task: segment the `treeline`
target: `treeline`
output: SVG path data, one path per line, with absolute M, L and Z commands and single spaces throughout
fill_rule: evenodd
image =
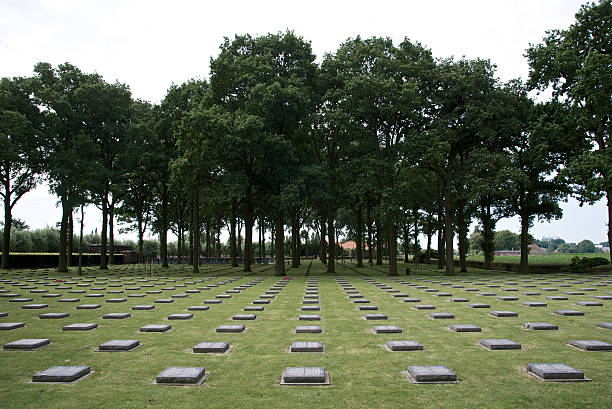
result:
M 469 225 L 475 217 L 481 225 L 486 267 L 493 260 L 495 224 L 500 218 L 517 215 L 521 221 L 521 272 L 527 272 L 529 228 L 535 219 L 561 218 L 559 202 L 572 194 L 583 202 L 593 202 L 605 196 L 612 202 L 612 165 L 609 142 L 611 102 L 611 0 L 583 6 L 569 29 L 550 32 L 541 44 L 530 46 L 525 53 L 531 70 L 528 81 L 500 82 L 490 61 L 479 59 L 434 59 L 430 50 L 407 39 L 396 45 L 388 38 L 349 39 L 317 65 L 310 43 L 292 32 L 255 37 L 243 35 L 224 41 L 217 56 L 211 59 L 209 78 L 171 86 L 159 106 L 133 99 L 127 85 L 107 82 L 97 74 L 88 74 L 67 63 L 56 67 L 39 62 L 30 78 L 2 78 L 0 174 L 6 225 L 11 225 L 11 210 L 17 200 L 44 177 L 62 205 L 58 269 L 65 272 L 75 235 L 82 237 L 84 205 L 92 202 L 102 210 L 101 269 L 112 263 L 116 223 L 138 232 L 138 253 L 144 255 L 143 235 L 150 230 L 159 235 L 161 264 L 167 266 L 169 230 L 178 235 L 177 252 L 195 260 L 200 255 L 214 256 L 213 248 L 220 249 L 221 229 L 228 229 L 231 261 L 235 265 L 244 234 L 244 271 L 249 271 L 252 258 L 272 249 L 277 274 L 285 274 L 285 230 L 290 234 L 291 266 L 299 265 L 304 230 L 317 233 L 320 258 L 334 274 L 338 232 L 344 231 L 357 242 L 357 263 L 362 266 L 366 247 L 368 263 L 382 263 L 383 253 L 389 256 L 389 274 L 397 274 L 398 243 L 421 258 L 431 255 L 432 241 L 437 236 L 438 266 L 454 275 L 453 240 L 458 237 L 461 270 L 465 270 Z M 536 104 L 527 91 L 552 89 L 552 99 Z M 10 229 L 5 229 L 3 254 L 8 254 Z M 418 248 L 419 235 L 427 237 L 426 249 Z

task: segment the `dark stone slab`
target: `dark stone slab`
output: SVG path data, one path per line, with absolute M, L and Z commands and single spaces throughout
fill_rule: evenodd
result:
M 70 314 L 68 313 L 44 313 L 46 314 L 42 314 L 38 317 L 41 319 L 60 319 L 65 318 L 70 316 Z
M 520 304 L 526 307 L 546 307 L 547 305 L 546 303 L 538 302 L 523 302 Z
M 29 302 L 33 301 L 33 298 L 12 298 L 8 300 L 10 301 L 8 302 L 12 303 L 16 303 Z
M 584 312 L 575 310 L 554 310 L 553 313 L 557 315 L 566 316 L 584 316 L 585 314 Z
M 131 317 L 131 314 L 129 313 L 108 313 L 110 314 L 105 314 L 103 317 L 103 319 L 125 319 Z
M 374 305 L 363 305 L 357 307 L 357 310 L 365 311 L 369 311 L 378 310 L 378 307 Z
M 448 301 L 453 302 L 469 302 L 469 299 L 465 298 L 452 298 Z
M 599 302 L 588 301 L 585 301 L 581 302 L 576 302 L 576 305 L 583 306 L 603 306 L 603 303 Z
M 485 303 L 473 303 L 465 305 L 470 308 L 490 308 L 490 305 Z
M 361 299 L 356 299 L 352 300 L 353 303 L 358 304 L 366 304 L 370 303 L 370 300 L 368 299 L 363 298 Z
M 406 369 L 409 375 L 416 383 L 441 382 L 453 382 L 457 381 L 456 374 L 446 366 L 438 365 L 436 366 L 410 366 Z
M 322 333 L 322 330 L 320 326 L 296 326 L 295 331 L 296 335 L 298 333 Z
M 518 317 L 518 313 L 510 311 L 491 311 L 490 314 L 497 317 Z
M 300 315 L 298 318 L 298 320 L 315 321 L 320 321 L 321 319 L 320 315 Z
M 544 298 L 551 300 L 557 301 L 568 300 L 568 297 L 562 296 L 547 296 Z
M 136 306 L 132 306 L 132 310 L 151 310 L 155 309 L 155 306 L 153 305 L 134 305 Z
M 543 322 L 527 322 L 523 324 L 523 328 L 534 330 L 558 330 L 558 326 L 554 324 Z
M 612 330 L 612 322 L 599 322 L 598 324 L 597 322 L 597 327 L 603 328 L 604 329 Z
M 69 303 L 78 302 L 81 300 L 78 298 L 61 298 L 56 301 L 58 302 L 64 302 Z
M 386 314 L 379 313 L 376 313 L 372 314 L 366 314 L 362 317 L 366 320 L 387 320 L 388 318 Z
M 3 345 L 3 350 L 34 350 L 50 344 L 50 339 L 22 339 L 16 341 L 10 342 Z
M 453 314 L 444 312 L 437 312 L 435 313 L 431 313 L 427 314 L 427 317 L 433 319 L 454 319 L 455 317 Z
M 237 333 L 241 333 L 245 331 L 246 329 L 245 325 L 222 325 L 216 328 L 216 332 L 223 333 L 228 332 Z
M 284 372 L 282 378 L 282 383 L 297 384 L 320 384 L 326 382 L 326 378 L 325 371 L 323 367 L 287 367 Z
M 569 345 L 573 346 L 580 349 L 587 351 L 612 351 L 612 344 L 603 341 L 595 340 L 569 340 Z
M 529 291 L 527 292 L 521 292 L 522 295 L 529 296 L 538 296 L 542 294 L 538 292 Z
M 204 306 L 191 306 L 186 309 L 189 311 L 206 311 L 210 309 L 210 307 L 206 305 L 202 305 Z
M 0 317 L 7 317 L 8 315 L 8 313 L 6 312 L 0 312 Z
M 54 366 L 46 370 L 36 373 L 32 378 L 32 382 L 73 382 L 85 376 L 91 372 L 90 366 Z
M 247 311 L 264 311 L 265 307 L 263 306 L 247 306 L 242 310 Z
M 435 309 L 436 307 L 432 305 L 428 305 L 420 304 L 419 305 L 415 305 L 414 304 L 413 309 L 418 310 L 428 310 Z
M 475 325 L 467 324 L 458 324 L 456 325 L 450 325 L 449 328 L 450 329 L 456 332 L 482 332 L 481 328 Z
M 518 297 L 512 296 L 500 296 L 496 298 L 501 301 L 515 301 L 519 299 Z
M 324 345 L 320 342 L 303 342 L 293 342 L 290 347 L 290 352 L 324 352 Z
M 253 304 L 270 304 L 270 300 L 261 299 L 257 299 L 253 301 Z
M 101 351 L 130 351 L 134 349 L 140 345 L 139 340 L 112 340 L 99 345 L 98 350 Z
M 25 327 L 25 323 L 0 323 L 0 330 L 12 330 L 20 328 Z
M 318 306 L 302 306 L 301 309 L 301 311 L 320 311 L 320 307 Z
M 67 331 L 86 331 L 94 329 L 98 327 L 98 324 L 94 323 L 77 323 L 73 324 L 70 324 L 62 327 L 62 330 Z
M 418 342 L 413 340 L 403 340 L 401 341 L 387 341 L 386 346 L 392 351 L 405 351 L 424 350 L 423 346 Z
M 171 329 L 171 326 L 166 324 L 150 324 L 144 326 L 140 328 L 139 332 L 165 332 Z
M 174 314 L 170 314 L 167 318 L 169 320 L 188 320 L 193 318 L 193 314 L 185 313 L 178 313 Z
M 170 296 L 173 298 L 180 298 L 178 299 L 186 298 L 190 295 L 187 294 L 174 294 Z
M 481 339 L 479 344 L 487 349 L 492 350 L 502 350 L 521 349 L 521 344 L 511 340 L 507 339 Z
M 48 307 L 48 304 L 27 304 L 29 305 L 24 305 L 20 308 L 25 309 L 43 309 Z
M 168 367 L 161 372 L 156 378 L 156 383 L 161 384 L 197 384 L 205 375 L 205 367 Z
M 397 333 L 401 333 L 403 332 L 401 328 L 397 326 L 374 326 L 372 329 L 373 332 L 377 334 Z
M 528 373 L 531 373 L 544 380 L 580 380 L 585 379 L 583 372 L 564 364 L 560 363 L 527 363 L 527 369 Z
M 232 320 L 254 320 L 257 318 L 256 314 L 237 314 L 232 317 Z
M 88 298 L 100 298 L 104 297 L 104 294 L 96 293 L 88 293 L 90 294 L 85 294 L 85 297 Z
M 76 309 L 97 309 L 101 308 L 101 305 L 99 304 L 84 304 L 76 307 Z
M 228 351 L 231 345 L 227 342 L 201 342 L 193 347 L 193 353 L 224 353 Z
M 153 302 L 155 303 L 172 303 L 176 300 L 172 299 L 158 299 Z
M 219 300 L 212 299 L 210 300 L 204 300 L 203 303 L 206 304 L 221 304 L 222 302 L 222 300 L 218 299 Z
M 408 303 L 421 302 L 421 300 L 417 298 L 405 298 L 401 301 Z

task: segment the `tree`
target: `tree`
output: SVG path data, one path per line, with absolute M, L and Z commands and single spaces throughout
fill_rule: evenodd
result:
M 81 197 L 86 185 L 91 182 L 85 175 L 90 175 L 91 164 L 99 158 L 86 156 L 92 150 L 92 140 L 85 133 L 85 122 L 87 118 L 85 114 L 86 104 L 79 92 L 84 85 L 99 83 L 102 78 L 96 74 L 85 74 L 69 63 L 61 64 L 55 69 L 48 63 L 38 63 L 34 69 L 33 85 L 35 102 L 41 109 L 42 121 L 45 131 L 43 147 L 44 155 L 44 170 L 52 191 L 59 197 L 62 208 L 62 217 L 61 221 L 58 271 L 63 272 L 68 271 L 67 255 L 68 227 L 73 208 L 82 202 Z
M 593 242 L 589 240 L 585 239 L 578 243 L 577 248 L 578 252 L 581 253 L 594 253 L 595 251 L 595 246 Z
M 0 196 L 3 200 L 4 216 L 4 227 L 2 241 L 2 269 L 9 269 L 9 259 L 11 227 L 17 220 L 12 220 L 12 210 L 18 200 L 37 184 L 41 170 L 42 151 L 40 147 L 41 138 L 40 115 L 30 95 L 32 91 L 31 81 L 23 78 L 1 78 L 0 83 Z
M 576 119 L 575 124 L 586 146 L 581 149 L 573 149 L 578 153 L 570 162 L 566 172 L 576 184 L 575 193 L 582 203 L 592 203 L 606 196 L 608 208 L 608 242 L 612 241 L 612 147 L 610 143 L 610 133 L 612 106 L 612 25 L 612 0 L 601 0 L 597 3 L 588 3 L 582 6 L 576 15 L 576 21 L 567 30 L 553 30 L 548 32 L 542 43 L 530 46 L 526 53 L 530 68 L 529 80 L 528 84 L 530 88 L 543 90 L 551 86 L 553 93 L 553 99 L 571 110 Z

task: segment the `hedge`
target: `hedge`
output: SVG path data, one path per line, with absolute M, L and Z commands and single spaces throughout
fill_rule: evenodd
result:
M 59 253 L 11 253 L 9 256 L 9 268 L 52 268 L 58 266 L 59 258 Z M 83 266 L 94 265 L 99 265 L 101 256 L 100 254 L 83 254 Z M 123 254 L 114 254 L 114 264 L 123 264 L 124 256 Z M 71 266 L 78 266 L 79 258 L 78 254 L 72 254 Z

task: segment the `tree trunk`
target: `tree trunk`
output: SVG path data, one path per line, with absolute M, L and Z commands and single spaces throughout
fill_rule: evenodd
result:
M 521 251 L 519 272 L 526 275 L 529 271 L 528 260 L 529 251 L 528 244 L 528 234 L 530 222 L 529 216 L 525 215 L 520 215 L 521 221 L 520 249 Z
M 262 236 L 261 247 L 262 247 L 261 252 L 261 257 L 266 257 L 266 244 L 265 235 L 266 233 L 265 220 L 263 216 L 260 216 L 260 220 L 262 232 Z
M 443 205 L 443 196 L 441 193 L 440 179 L 438 176 L 436 186 L 437 184 L 437 199 L 438 221 L 437 237 L 438 245 L 437 268 L 440 269 L 444 268 L 446 264 L 445 257 L 446 252 L 445 247 L 445 243 L 444 239 L 445 235 L 445 219 Z
M 115 253 L 114 244 L 114 206 L 116 205 L 112 201 L 109 205 L 109 264 L 111 265 L 115 264 L 114 259 L 114 251 Z
M 491 216 L 491 210 L 490 205 L 481 204 L 480 209 L 480 218 L 483 229 L 482 234 L 482 245 L 484 256 L 484 269 L 491 270 L 491 264 L 494 259 L 495 247 L 494 238 L 495 234 L 494 230 L 495 226 L 495 222 Z
M 285 275 L 284 254 L 284 219 L 282 210 L 277 209 L 275 215 L 275 271 L 276 275 L 281 276 Z
M 358 268 L 363 267 L 363 225 L 362 208 L 361 204 L 357 206 L 356 217 L 356 250 L 357 266 Z
M 192 193 L 190 212 L 190 217 L 189 240 L 189 265 L 193 265 L 194 243 L 194 238 L 193 234 L 195 229 L 194 216 L 194 202 L 193 195 Z
M 161 268 L 169 268 L 168 261 L 167 241 L 168 221 L 168 187 L 165 183 L 160 190 L 161 196 L 161 219 L 160 242 L 160 246 Z
M 467 272 L 466 257 L 469 242 L 468 239 L 468 221 L 467 219 L 464 204 L 458 206 L 457 216 L 457 228 L 459 245 L 458 246 L 460 262 L 460 272 Z
M 324 214 L 323 210 L 319 221 L 320 229 L 319 235 L 320 235 L 319 257 L 322 263 L 326 265 L 327 263 L 327 245 L 325 237 L 326 237 L 326 223 Z
M 454 203 L 451 196 L 450 183 L 446 183 L 445 186 L 444 205 L 445 209 L 445 227 L 444 231 L 445 235 L 446 267 L 445 275 L 455 275 L 454 266 L 454 260 L 453 245 L 454 239 L 453 216 L 455 212 Z
M 80 228 L 79 245 L 78 267 L 78 273 L 80 277 L 82 274 L 82 263 L 83 245 L 83 241 L 84 219 L 84 206 L 82 203 L 81 208 Z
M 244 220 L 245 224 L 245 230 L 244 253 L 244 263 L 243 272 L 251 272 L 251 265 L 253 256 L 252 249 L 252 241 L 253 217 L 253 210 L 250 197 L 250 187 L 249 189 L 247 199 L 245 205 L 245 216 Z
M 433 235 L 433 214 L 429 212 L 427 222 L 427 229 L 426 233 L 427 239 L 427 244 L 425 258 L 426 261 L 429 262 L 431 255 L 432 233 Z
M 408 255 L 410 248 L 410 240 L 409 227 L 407 223 L 405 223 L 403 227 L 403 237 L 404 245 L 403 243 L 404 253 L 404 262 L 407 263 L 409 262 L 409 253 Z
M 211 242 L 210 231 L 210 225 L 208 221 L 208 219 L 205 224 L 206 234 L 206 257 L 209 258 L 211 257 L 211 245 L 210 240 Z
M 137 219 L 138 229 L 138 263 L 143 263 L 144 261 L 144 223 L 141 215 L 138 215 Z
M 295 208 L 290 211 L 291 219 L 291 238 L 292 249 L 291 253 L 292 268 L 298 268 L 300 264 L 300 240 L 299 235 L 300 221 L 300 217 L 299 212 Z
M 372 228 L 371 211 L 371 207 L 369 202 L 366 207 L 366 217 L 367 231 L 368 229 L 367 236 L 367 244 L 368 262 L 371 267 L 373 264 L 373 250 L 372 252 L 373 246 Z
M 71 204 L 69 203 L 67 195 L 63 195 L 61 198 L 62 208 L 62 216 L 60 228 L 59 253 L 59 263 L 57 271 L 60 272 L 68 272 L 67 263 L 67 257 L 66 253 L 67 247 L 67 239 L 68 221 L 70 214 L 72 210 Z
M 376 218 L 375 222 L 376 232 L 376 265 L 383 265 L 383 233 L 382 224 L 380 220 L 381 219 Z
M 238 255 L 239 257 L 243 257 L 242 243 L 242 221 L 239 217 L 237 220 L 237 249 Z
M 419 222 L 419 213 L 417 208 L 413 209 L 414 223 L 413 228 L 414 226 L 413 237 L 414 241 L 413 254 L 413 261 L 414 263 L 418 263 L 420 255 L 420 246 L 418 241 L 419 229 L 418 220 Z
M 397 254 L 396 229 L 394 220 L 394 216 L 392 211 L 388 211 L 386 218 L 387 243 L 389 262 L 389 275 L 394 276 L 398 275 L 397 264 Z
M 4 200 L 4 228 L 3 232 L 2 255 L 2 269 L 9 269 L 10 240 L 10 236 L 12 223 L 12 216 L 10 202 L 10 178 L 7 178 L 4 184 L 5 193 Z
M 193 239 L 193 253 L 192 257 L 193 265 L 193 273 L 198 275 L 199 271 L 199 259 L 201 251 L 200 250 L 200 221 L 199 208 L 200 204 L 199 195 L 199 188 L 195 187 L 193 195 L 193 231 L 192 235 Z M 208 239 L 207 244 L 208 246 Z M 208 236 L 208 230 L 207 233 Z
M 100 269 L 108 270 L 107 253 L 107 241 L 108 219 L 108 192 L 107 189 L 102 197 L 102 221 L 101 244 Z
M 328 199 L 327 204 L 327 213 L 328 247 L 328 254 L 327 273 L 334 274 L 335 272 L 336 247 L 336 243 L 334 221 L 334 210 L 332 201 Z
M 608 247 L 611 248 L 612 244 L 612 189 L 608 189 L 607 188 L 606 193 L 608 212 L 608 233 L 607 231 L 608 239 Z M 611 262 L 610 269 L 612 272 L 612 264 Z
M 233 267 L 237 267 L 238 265 L 236 251 L 236 205 L 235 200 L 232 204 L 231 208 L 230 227 L 229 231 L 230 235 L 230 255 L 231 263 Z
M 222 254 L 221 242 L 220 240 L 221 228 L 219 227 L 216 232 L 217 251 L 217 258 L 221 260 Z M 219 222 L 219 226 L 221 226 L 221 222 Z
M 180 226 L 180 222 L 179 221 L 179 226 L 177 229 L 177 264 L 182 264 L 182 260 L 184 241 L 184 237 L 182 229 Z
M 71 210 L 71 212 L 68 221 L 69 230 L 68 235 L 67 257 L 67 266 L 70 267 L 72 266 L 72 257 L 74 250 L 73 252 L 74 246 L 73 248 L 74 242 L 73 238 L 74 232 L 74 225 L 73 214 Z

